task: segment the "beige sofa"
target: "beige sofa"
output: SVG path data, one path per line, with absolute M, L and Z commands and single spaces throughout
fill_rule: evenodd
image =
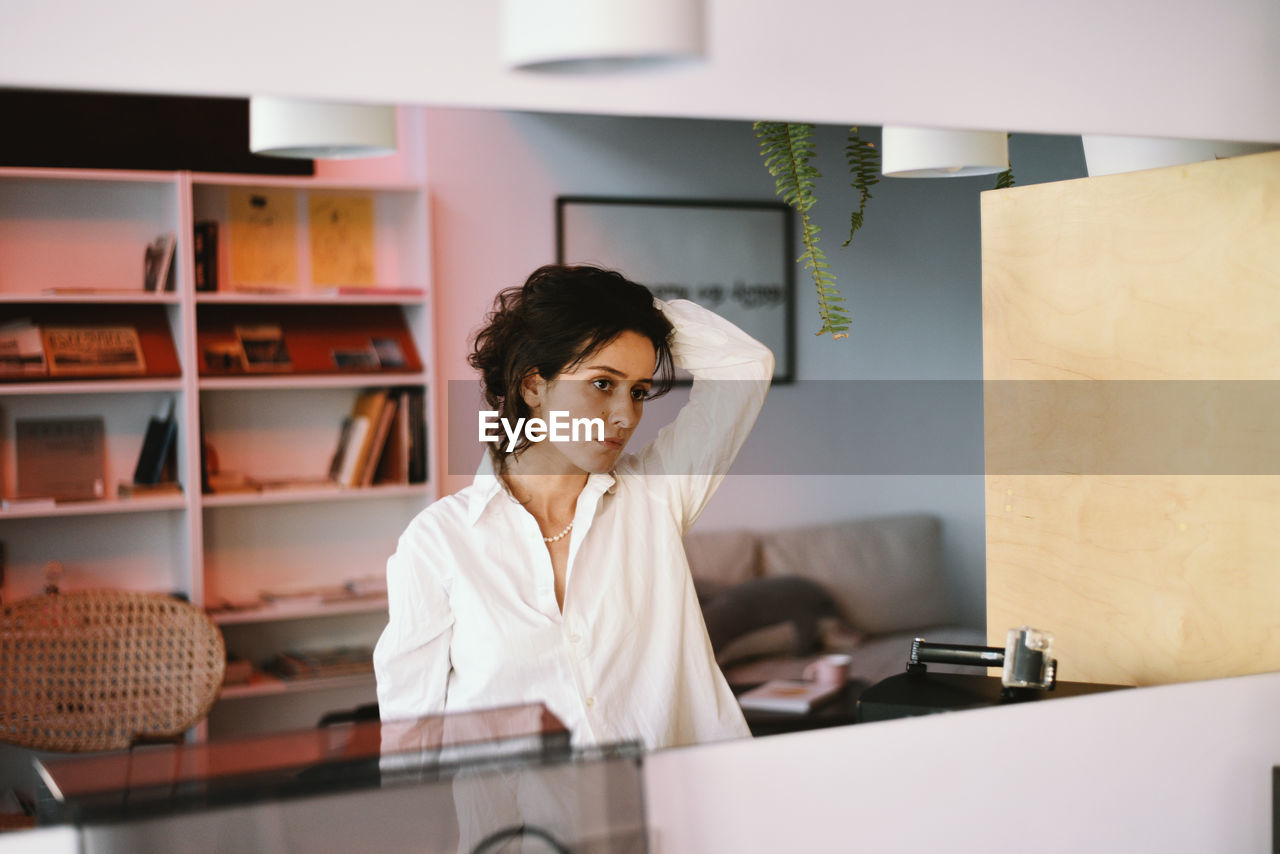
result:
M 851 677 L 873 683 L 904 670 L 913 637 L 923 636 L 934 642 L 985 644 L 983 628 L 956 624 L 943 568 L 940 520 L 934 516 L 918 514 L 880 517 L 762 531 L 694 531 L 685 539 L 686 550 L 717 658 L 732 685 L 749 685 L 775 678 L 799 678 L 806 664 L 822 653 L 845 652 L 852 656 Z

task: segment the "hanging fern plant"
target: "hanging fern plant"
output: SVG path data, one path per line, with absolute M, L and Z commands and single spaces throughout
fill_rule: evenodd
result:
M 842 243 L 842 248 L 848 247 L 857 231 L 862 227 L 867 201 L 871 198 L 870 187 L 878 183 L 880 171 L 880 155 L 874 144 L 861 138 L 858 126 L 850 128 L 845 150 L 846 161 L 853 178 L 851 186 L 860 193 L 858 210 L 851 212 L 850 236 Z
M 766 167 L 775 180 L 777 194 L 800 215 L 803 250 L 797 262 L 810 272 L 817 292 L 821 325 L 816 335 L 830 334 L 834 340 L 847 338 L 851 321 L 843 296 L 835 286 L 835 276 L 820 244 L 820 228 L 810 216 L 810 210 L 815 203 L 814 186 L 821 175 L 811 163 L 814 153 L 814 124 L 758 121 L 754 126 Z M 845 150 L 846 159 L 853 177 L 852 185 L 859 193 L 859 206 L 851 214 L 850 235 L 841 246 L 847 247 L 863 223 L 867 201 L 871 198 L 870 187 L 877 183 L 880 163 L 878 149 L 861 138 L 857 127 L 852 127 Z
M 848 337 L 851 320 L 843 296 L 835 286 L 835 276 L 819 243 L 820 229 L 809 214 L 816 201 L 814 191 L 816 180 L 823 177 L 811 163 L 814 153 L 814 124 L 756 121 L 754 128 L 767 169 L 775 179 L 777 194 L 800 215 L 803 251 L 797 261 L 810 271 L 817 293 L 822 325 L 816 335 L 830 334 L 834 340 Z M 850 127 L 845 150 L 845 158 L 852 177 L 851 185 L 858 193 L 858 207 L 850 213 L 850 234 L 841 247 L 848 247 L 863 224 L 868 201 L 873 197 L 869 189 L 878 183 L 881 163 L 879 151 L 874 144 L 861 138 L 858 126 Z M 1014 186 L 1012 167 L 996 175 L 995 190 Z
M 997 174 L 996 183 L 993 189 L 1006 189 L 1015 185 L 1014 175 L 1013 175 L 1011 164 L 1009 168 L 1002 172 Z M 1011 140 L 1012 134 L 1007 134 L 1007 140 Z

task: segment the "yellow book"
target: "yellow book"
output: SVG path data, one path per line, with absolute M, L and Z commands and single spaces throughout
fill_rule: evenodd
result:
M 375 285 L 374 244 L 374 213 L 372 196 L 368 194 L 313 194 L 309 198 L 310 247 L 313 284 L 317 286 L 353 286 L 368 287 Z
M 298 286 L 297 243 L 297 201 L 295 191 L 278 189 L 234 188 L 229 190 L 231 219 L 229 239 L 230 267 L 229 276 L 231 289 L 296 290 Z

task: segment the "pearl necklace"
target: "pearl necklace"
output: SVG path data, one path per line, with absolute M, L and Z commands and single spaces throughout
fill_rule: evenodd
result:
M 568 526 L 556 535 L 549 537 L 543 536 L 542 539 L 547 543 L 557 542 L 568 534 L 571 530 L 573 526 L 573 522 L 571 521 Z

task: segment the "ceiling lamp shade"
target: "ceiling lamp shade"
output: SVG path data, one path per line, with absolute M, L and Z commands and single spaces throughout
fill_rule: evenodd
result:
M 999 173 L 1009 169 L 1008 138 L 1006 132 L 942 130 L 886 126 L 882 130 L 882 173 L 889 177 L 959 177 Z
M 703 54 L 703 21 L 701 0 L 504 0 L 502 8 L 502 56 L 510 68 L 549 71 L 581 71 L 618 70 L 697 58 Z
M 253 96 L 250 100 L 250 150 L 258 155 L 314 159 L 342 159 L 383 156 L 395 153 L 397 144 L 396 112 L 394 106 L 334 103 L 266 96 Z
M 1206 160 L 1225 158 L 1271 150 L 1275 145 L 1208 140 L 1171 139 L 1119 136 L 1083 135 L 1082 139 L 1087 171 L 1090 176 L 1113 174 L 1179 165 Z

